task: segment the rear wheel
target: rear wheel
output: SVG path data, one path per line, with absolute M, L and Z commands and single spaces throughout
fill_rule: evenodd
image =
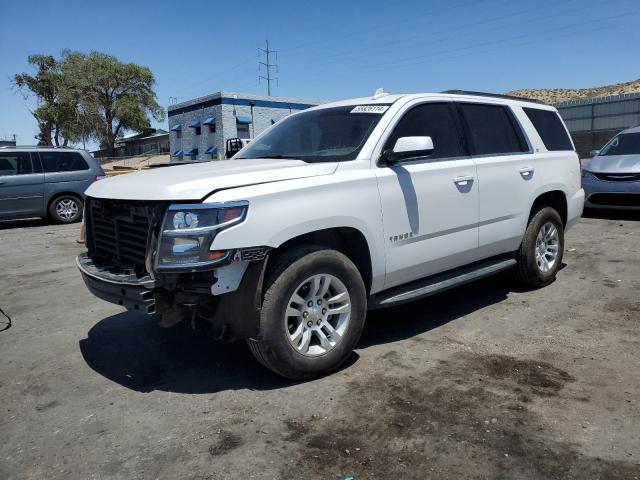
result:
M 545 286 L 554 281 L 562 261 L 564 245 L 564 231 L 562 221 L 557 211 L 550 207 L 542 207 L 531 217 L 520 247 L 516 255 L 517 264 L 516 273 L 519 280 L 527 285 L 535 288 Z
M 73 195 L 63 195 L 54 199 L 49 206 L 49 215 L 50 219 L 57 223 L 72 223 L 80 220 L 82 216 L 83 206 L 83 201 L 79 198 Z
M 248 340 L 249 348 L 257 359 L 268 368 L 285 377 L 297 380 L 312 378 L 335 370 L 348 358 L 359 339 L 363 329 L 366 312 L 366 292 L 363 281 L 355 265 L 344 255 L 334 250 L 307 246 L 295 248 L 276 259 L 265 284 L 265 293 L 261 313 L 260 332 L 257 338 Z

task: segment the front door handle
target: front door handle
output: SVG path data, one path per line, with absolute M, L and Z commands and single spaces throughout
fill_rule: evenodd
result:
M 465 175 L 463 176 L 459 176 L 454 178 L 453 180 L 455 184 L 461 186 L 465 186 L 470 182 L 474 181 L 474 177 L 470 175 Z
M 534 168 L 532 167 L 522 167 L 524 168 L 520 168 L 519 173 L 525 178 L 530 178 L 534 172 Z

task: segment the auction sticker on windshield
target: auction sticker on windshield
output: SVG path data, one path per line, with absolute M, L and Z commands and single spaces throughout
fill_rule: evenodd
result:
M 390 107 L 387 105 L 360 105 L 353 108 L 350 113 L 361 113 L 380 114 L 384 113 Z

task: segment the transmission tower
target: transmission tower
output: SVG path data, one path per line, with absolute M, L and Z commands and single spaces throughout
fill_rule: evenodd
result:
M 264 75 L 259 74 L 259 81 L 263 79 L 267 81 L 267 86 L 268 96 L 271 96 L 271 82 L 273 81 L 277 82 L 279 80 L 277 78 L 273 77 L 272 72 L 278 73 L 278 68 L 276 63 L 272 63 L 272 59 L 277 60 L 277 51 L 270 49 L 268 40 L 266 40 L 266 49 L 259 48 L 259 52 L 265 55 L 265 62 L 259 61 L 259 72 L 262 73 L 262 67 L 265 70 Z

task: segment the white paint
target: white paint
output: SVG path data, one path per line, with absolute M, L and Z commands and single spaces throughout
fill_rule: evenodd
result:
M 445 94 L 417 94 L 413 95 L 387 95 L 379 99 L 362 98 L 331 103 L 309 109 L 314 110 L 340 106 L 353 107 L 352 112 L 377 106 L 382 117 L 366 141 L 356 160 L 347 162 L 310 164 L 293 160 L 234 160 L 166 168 L 122 176 L 94 183 L 87 192 L 89 196 L 115 199 L 219 202 L 247 200 L 249 205 L 246 221 L 218 233 L 211 247 L 220 250 L 260 246 L 277 247 L 298 235 L 329 228 L 348 227 L 359 231 L 367 241 L 372 267 L 371 293 L 497 254 L 516 250 L 521 240 L 532 204 L 538 195 L 553 190 L 563 191 L 568 201 L 568 227 L 582 214 L 584 194 L 581 188 L 578 158 L 574 152 L 548 152 L 523 111 L 523 106 L 555 111 L 552 107 L 511 99 Z M 509 106 L 523 128 L 531 146 L 531 153 L 431 161 L 427 158 L 405 162 L 393 166 L 377 165 L 381 152 L 394 127 L 406 111 L 416 105 L 435 101 L 441 102 L 468 101 Z M 531 169 L 528 179 L 520 173 L 523 169 Z

